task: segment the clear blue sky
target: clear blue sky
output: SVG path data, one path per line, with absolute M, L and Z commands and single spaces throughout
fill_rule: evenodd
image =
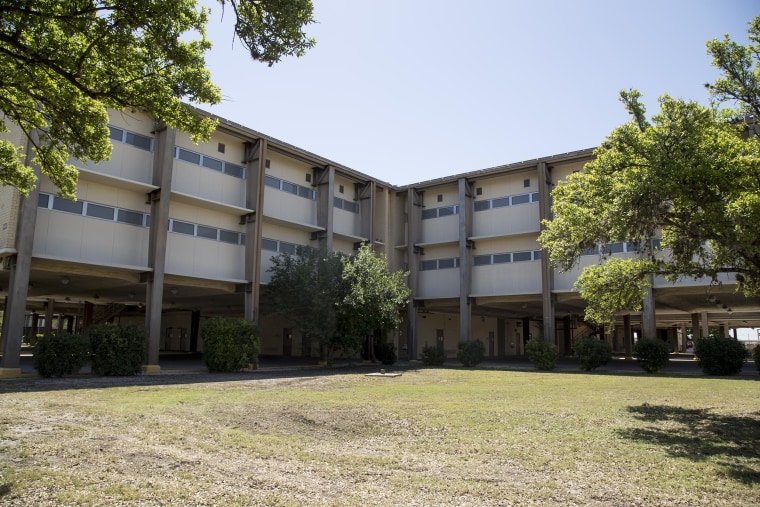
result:
M 390 183 L 401 185 L 597 146 L 612 129 L 628 120 L 618 98 L 619 89 L 636 88 L 643 92 L 649 115 L 657 112 L 657 99 L 662 93 L 708 103 L 704 84 L 717 76 L 705 51 L 705 41 L 728 34 L 735 40 L 745 44 L 747 23 L 760 12 L 758 0 L 524 0 L 520 1 L 478 0 L 314 0 L 316 23 L 306 29 L 318 42 L 303 58 L 289 58 L 272 67 L 251 62 L 243 47 L 232 39 L 230 11 L 222 23 L 220 6 L 214 4 L 209 29 L 215 48 L 206 56 L 214 82 L 222 88 L 224 103 L 210 108 L 211 112 Z

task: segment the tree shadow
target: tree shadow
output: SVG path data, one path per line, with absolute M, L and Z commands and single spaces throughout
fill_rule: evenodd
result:
M 673 456 L 690 459 L 694 461 L 713 461 L 724 469 L 726 475 L 734 480 L 748 484 L 760 483 L 760 411 L 741 416 L 717 414 L 708 409 L 690 409 L 674 406 L 645 404 L 638 406 L 631 406 L 626 409 L 637 419 L 651 424 L 647 427 L 618 430 L 618 434 L 627 439 L 657 444 L 666 448 L 667 452 Z

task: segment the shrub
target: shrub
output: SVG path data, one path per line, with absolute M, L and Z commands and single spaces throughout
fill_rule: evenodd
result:
M 580 368 L 586 371 L 590 371 L 608 363 L 612 357 L 611 348 L 607 342 L 590 336 L 578 340 L 573 347 L 575 352 L 578 356 L 580 361 Z
M 539 370 L 551 370 L 556 367 L 559 353 L 556 345 L 536 338 L 531 338 L 525 345 L 526 352 L 531 363 Z
M 89 355 L 89 340 L 82 336 L 66 334 L 52 334 L 38 339 L 34 349 L 34 367 L 41 376 L 46 377 L 54 376 L 59 377 L 64 375 L 77 373 L 80 369 L 88 363 Z
M 92 370 L 95 374 L 105 376 L 121 376 L 134 375 L 141 372 L 147 349 L 147 339 L 145 330 L 142 326 L 135 324 L 119 325 L 107 323 L 93 326 L 88 330 L 91 349 L 91 362 Z
M 760 374 L 760 346 L 756 346 L 754 349 L 753 358 L 757 369 Z
M 381 338 L 375 342 L 374 347 L 375 356 L 383 365 L 392 365 L 397 361 L 397 357 L 395 345 L 389 341 Z
M 698 364 L 705 374 L 710 375 L 733 375 L 740 372 L 744 362 L 748 356 L 748 352 L 744 344 L 732 338 L 716 337 L 708 337 L 695 340 L 695 354 L 698 359 Z
M 237 371 L 257 362 L 260 348 L 259 332 L 258 328 L 254 323 L 238 318 L 216 317 L 207 321 L 202 328 L 201 333 L 203 340 L 203 359 L 210 372 L 228 372 Z
M 465 367 L 473 367 L 482 362 L 485 355 L 485 347 L 482 341 L 478 340 L 470 340 L 468 341 L 463 341 L 458 343 L 457 358 Z
M 659 371 L 667 365 L 670 359 L 669 354 L 670 348 L 669 344 L 661 340 L 652 338 L 644 338 L 636 343 L 634 349 L 636 356 L 636 360 L 643 370 L 649 373 L 654 373 Z
M 421 357 L 422 362 L 427 365 L 435 366 L 439 366 L 444 364 L 446 357 L 445 351 L 439 351 L 437 347 L 433 345 L 425 345 L 422 350 Z

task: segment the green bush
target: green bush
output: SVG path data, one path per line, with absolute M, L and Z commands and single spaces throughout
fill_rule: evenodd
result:
M 201 335 L 203 339 L 203 359 L 210 372 L 230 372 L 237 371 L 257 362 L 260 348 L 259 329 L 254 323 L 238 318 L 217 317 L 207 320 L 201 330 Z
M 525 344 L 525 349 L 529 359 L 534 366 L 540 370 L 551 370 L 556 367 L 559 353 L 556 345 L 536 338 L 532 338 Z
M 93 326 L 88 330 L 91 349 L 91 364 L 93 373 L 104 376 L 123 376 L 139 374 L 142 370 L 142 365 L 145 360 L 147 349 L 147 339 L 144 327 L 136 324 L 129 324 L 122 326 L 114 324 L 106 323 Z
M 421 357 L 422 362 L 427 365 L 435 366 L 439 366 L 444 364 L 446 357 L 445 351 L 440 352 L 436 346 L 432 345 L 425 345 L 422 350 Z
M 757 369 L 760 374 L 760 346 L 756 346 L 754 349 L 753 358 Z
M 392 342 L 382 338 L 375 341 L 374 348 L 375 356 L 383 365 L 393 365 L 397 360 L 397 356 L 395 346 Z
M 482 341 L 478 340 L 470 340 L 468 341 L 463 341 L 458 343 L 457 358 L 465 367 L 474 367 L 483 361 L 485 354 L 485 347 Z
M 654 373 L 659 371 L 668 364 L 670 357 L 670 345 L 662 340 L 651 338 L 645 338 L 640 340 L 635 344 L 634 351 L 636 355 L 636 360 L 643 370 L 649 373 Z
M 88 363 L 90 351 L 88 339 L 82 336 L 66 334 L 52 334 L 38 339 L 33 352 L 34 367 L 42 377 L 60 377 L 66 374 L 75 374 Z
M 723 376 L 736 374 L 740 372 L 744 362 L 747 358 L 749 354 L 744 344 L 732 338 L 716 337 L 708 337 L 695 340 L 695 354 L 698 360 L 698 364 L 705 374 L 710 375 L 718 375 Z
M 586 371 L 590 371 L 606 364 L 612 359 L 611 346 L 605 341 L 600 340 L 594 337 L 589 336 L 581 339 L 576 342 L 573 348 L 580 361 L 580 368 Z

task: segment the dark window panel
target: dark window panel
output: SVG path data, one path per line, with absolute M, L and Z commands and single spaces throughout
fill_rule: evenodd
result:
M 119 209 L 117 213 L 117 221 L 133 225 L 142 226 L 143 224 L 143 214 L 136 212 L 120 209 Z
M 218 229 L 205 226 L 201 225 L 197 225 L 197 236 L 199 237 L 216 240 L 218 233 Z
M 59 211 L 70 213 L 78 214 L 82 215 L 83 205 L 83 201 L 73 201 L 55 196 L 53 202 L 52 209 Z
M 92 203 L 88 203 L 86 212 L 86 216 L 100 218 L 109 220 L 113 220 L 114 216 L 115 209 L 111 207 L 104 206 Z
M 189 235 L 195 235 L 195 230 L 194 224 L 173 220 L 172 225 L 172 232 L 184 234 Z

